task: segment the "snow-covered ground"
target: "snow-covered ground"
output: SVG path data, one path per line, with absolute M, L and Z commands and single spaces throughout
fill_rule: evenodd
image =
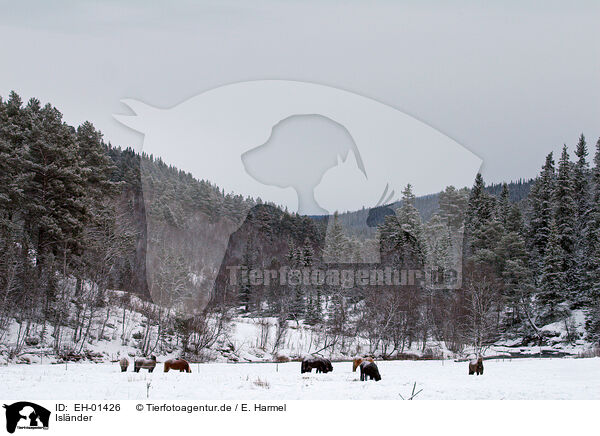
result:
M 218 363 L 192 364 L 192 374 L 174 372 L 164 373 L 160 364 L 152 375 L 143 369 L 141 373 L 121 373 L 117 364 L 72 363 L 68 364 L 9 365 L 0 367 L 0 398 L 8 400 L 74 399 L 89 400 L 112 399 L 116 400 L 137 399 L 245 399 L 250 400 L 275 399 L 398 399 L 409 396 L 415 382 L 422 391 L 415 399 L 600 399 L 600 358 L 574 359 L 528 358 L 522 359 L 485 361 L 485 375 L 469 377 L 466 362 L 442 361 L 378 361 L 382 381 L 359 382 L 359 372 L 351 372 L 351 362 L 333 362 L 334 372 L 326 374 L 300 374 L 300 363 L 244 363 L 236 364 Z

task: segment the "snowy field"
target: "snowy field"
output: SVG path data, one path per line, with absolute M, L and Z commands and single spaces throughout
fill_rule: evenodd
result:
M 281 364 L 261 363 L 227 364 L 223 363 L 192 364 L 192 374 L 175 372 L 164 373 L 160 364 L 152 375 L 145 370 L 140 373 L 121 373 L 117 364 L 72 363 L 68 365 L 12 365 L 0 367 L 0 399 L 25 399 L 32 401 L 44 399 L 119 400 L 148 398 L 153 399 L 246 399 L 251 400 L 274 399 L 400 399 L 400 394 L 405 397 L 411 392 L 414 381 L 423 390 L 415 399 L 600 399 L 600 358 L 578 359 L 544 359 L 485 360 L 485 374 L 481 376 L 467 376 L 467 362 L 439 361 L 378 361 L 382 381 L 359 382 L 359 372 L 351 372 L 352 362 L 333 362 L 334 372 L 326 374 L 300 374 L 300 362 L 293 362 Z

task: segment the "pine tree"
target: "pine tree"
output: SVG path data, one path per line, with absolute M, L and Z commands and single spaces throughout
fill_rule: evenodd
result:
M 11 170 L 11 161 L 13 158 L 13 150 L 11 144 L 8 139 L 6 129 L 8 125 L 8 116 L 4 102 L 0 98 L 0 220 L 5 220 L 9 217 L 7 213 L 12 194 L 10 184 L 13 174 Z M 1 226 L 4 221 L 0 221 Z
M 83 230 L 86 219 L 86 187 L 85 180 L 82 176 L 74 130 L 63 123 L 61 113 L 49 104 L 40 110 L 38 101 L 30 101 L 26 109 L 32 118 L 31 129 L 28 136 L 29 145 L 24 156 L 24 169 L 29 178 L 23 185 L 23 194 L 27 200 L 24 206 L 25 227 L 31 231 L 37 254 L 38 277 L 46 289 L 46 304 L 52 299 L 56 287 L 52 264 L 54 258 L 67 258 L 69 253 L 81 250 L 79 236 Z
M 111 180 L 115 168 L 114 164 L 107 153 L 107 147 L 102 138 L 102 134 L 96 130 L 92 123 L 86 121 L 77 128 L 76 137 L 80 162 L 81 172 L 87 186 L 88 197 L 93 197 L 97 200 L 106 196 L 111 197 L 117 192 L 116 188 L 117 184 Z
M 459 229 L 463 226 L 465 218 L 465 213 L 467 209 L 468 195 L 468 190 L 465 189 L 459 190 L 452 186 L 448 186 L 439 196 L 439 204 L 440 214 L 446 221 L 451 230 L 455 231 Z
M 27 109 L 23 108 L 20 96 L 13 91 L 6 102 L 0 101 L 0 220 L 5 219 L 4 224 L 7 225 L 16 218 L 17 211 L 23 207 L 23 202 L 27 200 L 23 195 L 23 186 L 31 178 L 31 174 L 27 173 L 23 165 L 26 148 L 27 132 L 30 128 L 30 117 L 27 112 L 31 109 L 33 102 L 37 102 L 38 108 L 40 103 L 32 99 Z

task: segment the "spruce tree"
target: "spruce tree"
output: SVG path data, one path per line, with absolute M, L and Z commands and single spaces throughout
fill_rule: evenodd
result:
M 540 279 L 542 267 L 550 231 L 550 222 L 553 218 L 554 214 L 554 205 L 556 177 L 553 156 L 551 152 L 546 158 L 545 163 L 540 174 L 534 182 L 528 199 L 529 205 L 529 215 L 528 242 L 530 249 L 530 263 L 535 273 L 536 281 Z
M 592 172 L 592 182 L 591 205 L 587 220 L 586 233 L 586 243 L 587 241 L 585 267 L 587 275 L 585 296 L 587 305 L 591 309 L 588 316 L 588 325 L 590 337 L 596 339 L 600 338 L 600 138 L 596 144 L 596 150 L 594 158 L 594 166 Z
M 347 257 L 350 248 L 348 239 L 344 233 L 342 225 L 339 218 L 338 212 L 336 211 L 333 217 L 333 223 L 328 226 L 323 252 L 323 261 L 326 263 L 339 263 L 344 261 Z
M 246 276 L 244 279 L 240 277 L 238 300 L 243 307 L 243 312 L 250 312 L 250 305 L 252 297 L 252 286 Z M 242 270 L 249 272 L 254 267 L 255 257 L 255 248 L 251 234 L 247 239 L 242 259 Z
M 511 208 L 509 194 L 509 189 L 507 184 L 503 182 L 502 186 L 502 190 L 498 201 L 497 208 L 497 213 L 498 219 L 505 228 L 507 225 Z
M 564 281 L 564 287 L 566 291 L 571 297 L 576 298 L 577 282 L 575 259 L 576 227 L 577 207 L 574 197 L 574 193 L 572 169 L 572 165 L 570 161 L 566 146 L 564 146 L 559 164 L 554 199 L 556 205 L 555 210 L 555 215 L 556 229 L 561 250 L 562 255 L 561 266 Z
M 542 272 L 540 284 L 540 289 L 537 295 L 537 299 L 542 313 L 545 320 L 551 322 L 555 320 L 556 310 L 556 306 L 564 300 L 564 294 L 563 289 L 565 281 L 565 274 L 563 270 L 562 264 L 564 257 L 564 253 L 560 243 L 560 236 L 558 232 L 558 228 L 554 220 L 551 220 L 549 230 L 547 245 L 542 266 Z
M 587 229 L 590 210 L 590 171 L 587 159 L 588 154 L 587 147 L 584 135 L 581 133 L 576 149 L 577 160 L 574 165 L 573 170 L 573 177 L 574 199 L 576 204 L 577 210 L 575 229 L 576 236 L 574 250 L 575 274 L 574 292 L 575 306 L 584 305 L 587 297 L 586 293 L 587 289 L 590 285 L 589 280 L 587 252 Z
M 496 219 L 494 198 L 486 192 L 483 177 L 478 172 L 469 198 L 465 222 L 465 248 L 464 252 L 467 258 L 472 257 L 476 257 L 478 261 L 490 261 L 495 262 L 493 250 L 501 234 L 501 223 Z
M 482 175 L 478 173 L 471 191 L 468 202 L 468 206 L 466 216 L 466 225 L 469 231 L 473 231 L 481 229 L 492 217 L 494 206 L 494 199 L 485 191 L 485 184 Z
M 575 153 L 577 157 L 573 170 L 573 186 L 574 198 L 577 208 L 577 231 L 584 231 L 586 224 L 586 216 L 588 212 L 589 204 L 589 180 L 590 172 L 587 160 L 588 153 L 587 146 L 584 135 L 581 133 L 576 149 Z

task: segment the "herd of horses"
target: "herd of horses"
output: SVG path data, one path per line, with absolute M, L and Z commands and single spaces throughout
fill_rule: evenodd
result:
M 360 371 L 360 380 L 363 381 L 371 380 L 380 381 L 381 377 L 377 365 L 372 357 L 354 358 L 352 371 L 355 372 L 358 367 Z M 311 356 L 303 359 L 301 363 L 301 375 L 307 372 L 311 372 L 314 368 L 317 373 L 327 373 L 333 371 L 333 366 L 330 360 L 322 357 L 315 357 Z M 164 373 L 172 369 L 184 372 L 191 373 L 190 365 L 185 359 L 170 359 L 164 362 Z M 139 358 L 134 360 L 134 372 L 138 372 L 142 369 L 147 369 L 151 374 L 158 363 L 155 355 L 148 358 Z M 469 375 L 483 375 L 483 359 L 480 355 L 479 358 L 469 361 Z M 120 367 L 122 372 L 126 372 L 129 365 L 129 359 L 123 358 L 119 361 Z
M 171 369 L 183 372 L 191 373 L 190 365 L 185 359 L 170 359 L 164 362 L 164 372 L 169 372 Z M 134 360 L 134 372 L 138 372 L 142 369 L 146 369 L 152 374 L 157 363 L 156 355 L 149 358 L 139 358 Z M 126 372 L 129 365 L 129 360 L 126 358 L 122 358 L 119 362 L 120 367 L 122 372 Z

